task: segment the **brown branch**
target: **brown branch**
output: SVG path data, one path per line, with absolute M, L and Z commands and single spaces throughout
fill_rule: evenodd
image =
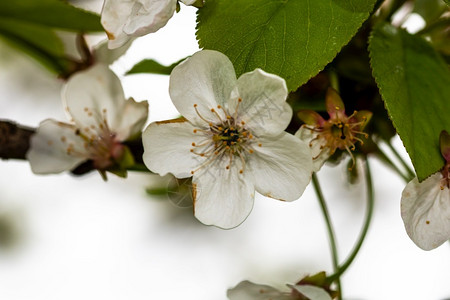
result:
M 29 148 L 30 144 L 30 137 L 35 133 L 35 129 L 22 126 L 18 125 L 13 122 L 5 120 L 0 120 L 0 158 L 5 159 L 26 159 L 26 154 Z

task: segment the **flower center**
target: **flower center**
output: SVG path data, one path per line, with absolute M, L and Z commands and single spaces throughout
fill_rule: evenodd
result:
M 364 144 L 363 140 L 359 136 L 363 136 L 364 138 L 368 138 L 368 134 L 361 131 L 368 119 L 364 116 L 360 122 L 353 117 L 358 113 L 355 111 L 351 116 L 338 118 L 337 120 L 327 120 L 323 126 L 311 127 L 307 126 L 305 127 L 317 135 L 310 143 L 310 147 L 312 147 L 314 143 L 321 143 L 320 149 L 323 150 L 315 157 L 312 159 L 316 159 L 327 149 L 332 156 L 337 149 L 338 149 L 347 151 L 353 160 L 353 164 L 356 162 L 352 153 L 355 149 L 355 145 L 358 141 L 362 145 Z
M 83 128 L 77 128 L 74 133 L 83 141 L 81 145 L 76 145 L 76 143 L 68 142 L 65 136 L 61 136 L 61 141 L 67 144 L 66 152 L 69 155 L 81 157 L 92 160 L 96 169 L 103 170 L 114 164 L 114 161 L 122 156 L 124 146 L 116 138 L 116 134 L 110 130 L 106 116 L 107 110 L 103 109 L 101 114 L 97 113 L 93 110 L 86 107 L 84 111 L 89 117 L 94 119 L 94 123 Z
M 210 109 L 214 116 L 214 120 L 209 120 L 200 114 L 196 104 L 193 104 L 197 114 L 207 125 L 202 129 L 193 129 L 194 134 L 200 134 L 205 138 L 199 143 L 193 142 L 190 151 L 195 154 L 201 157 L 206 157 L 206 160 L 196 169 L 191 171 L 191 175 L 208 165 L 216 161 L 228 160 L 228 163 L 225 168 L 229 170 L 237 158 L 241 163 L 240 174 L 244 173 L 247 154 L 254 153 L 253 145 L 256 144 L 260 147 L 263 147 L 245 126 L 245 121 L 238 121 L 238 113 L 239 105 L 243 100 L 239 98 L 234 114 L 232 115 L 224 108 L 218 104 L 217 109 L 224 114 L 222 115 L 213 108 Z

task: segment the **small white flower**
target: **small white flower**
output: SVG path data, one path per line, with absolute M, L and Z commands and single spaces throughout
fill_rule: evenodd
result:
M 409 182 L 402 193 L 401 206 L 401 213 L 405 226 L 407 232 L 409 236 L 417 246 L 424 250 L 431 250 L 439 246 L 450 239 L 450 191 L 441 172 L 437 172 L 421 183 L 416 178 Z
M 324 289 L 310 285 L 295 285 L 289 286 L 292 290 L 288 292 L 282 292 L 270 286 L 257 284 L 247 281 L 243 281 L 232 289 L 228 290 L 227 295 L 230 300 L 288 300 L 305 299 L 305 298 L 313 300 L 330 300 L 332 299 L 328 293 Z
M 130 139 L 139 134 L 146 121 L 148 113 L 148 105 L 146 101 L 138 103 L 131 99 L 126 101 L 120 81 L 109 68 L 100 64 L 98 64 L 87 70 L 79 72 L 70 78 L 65 87 L 62 96 L 72 123 L 65 123 L 50 119 L 44 120 L 40 125 L 32 139 L 30 149 L 27 154 L 33 172 L 40 174 L 57 173 L 70 170 L 87 160 L 92 160 L 94 167 L 102 172 L 123 160 L 126 149 L 122 142 Z
M 170 93 L 173 103 L 185 119 L 152 123 L 143 133 L 144 155 L 144 162 L 151 171 L 164 175 L 170 173 L 179 178 L 193 177 L 195 215 L 203 224 L 213 225 L 223 228 L 232 228 L 242 223 L 252 210 L 255 190 L 268 197 L 292 201 L 300 197 L 310 180 L 312 169 L 311 153 L 307 144 L 284 131 L 292 116 L 292 110 L 286 102 L 287 92 L 285 81 L 278 76 L 266 73 L 259 69 L 243 75 L 237 80 L 232 63 L 226 56 L 216 51 L 204 50 L 197 53 L 176 67 L 170 77 Z
M 101 15 L 101 22 L 109 38 L 109 48 L 116 48 L 121 46 L 127 42 L 132 37 L 137 37 L 158 31 L 161 28 L 165 26 L 176 10 L 177 0 L 105 0 Z M 197 1 L 192 0 L 180 0 L 186 5 L 191 5 Z
M 424 250 L 431 250 L 439 246 L 450 239 L 450 136 L 447 131 L 443 130 L 440 134 L 440 150 L 443 157 L 446 162 L 442 170 L 432 175 L 419 184 L 417 177 L 408 183 L 402 194 L 401 205 L 401 213 L 407 233 L 416 245 Z

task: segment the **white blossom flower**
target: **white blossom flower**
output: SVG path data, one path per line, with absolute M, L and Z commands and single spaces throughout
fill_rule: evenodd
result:
M 26 154 L 34 173 L 42 174 L 55 173 L 71 170 L 80 164 L 91 159 L 94 167 L 101 171 L 107 170 L 126 159 L 127 149 L 121 142 L 131 139 L 139 134 L 146 121 L 148 113 L 148 105 L 146 101 L 138 103 L 131 99 L 125 100 L 124 93 L 118 77 L 106 66 L 98 64 L 91 68 L 77 73 L 68 80 L 62 95 L 68 113 L 71 119 L 71 123 L 65 123 L 50 119 L 44 120 L 31 139 L 30 151 Z
M 170 173 L 179 178 L 193 176 L 194 204 L 195 216 L 204 224 L 217 226 L 223 228 L 232 228 L 242 223 L 252 210 L 255 190 L 266 196 L 287 201 L 295 200 L 300 197 L 310 180 L 312 167 L 311 153 L 307 144 L 284 131 L 292 116 L 292 110 L 286 102 L 287 92 L 285 81 L 278 76 L 266 73 L 260 69 L 244 74 L 237 80 L 231 61 L 224 55 L 216 51 L 204 50 L 197 53 L 176 67 L 172 71 L 169 90 L 173 103 L 184 118 L 170 121 L 152 123 L 143 133 L 144 155 L 144 162 L 151 171 L 164 175 Z
M 440 171 L 432 175 L 419 184 L 417 177 L 408 183 L 402 193 L 401 206 L 401 213 L 407 233 L 414 243 L 423 250 L 431 250 L 439 246 L 450 239 L 450 136 L 446 131 L 442 131 L 440 137 L 440 145 L 442 155 L 446 161 L 444 168 Z
M 417 246 L 424 250 L 431 250 L 439 246 L 450 239 L 450 191 L 447 184 L 442 184 L 444 177 L 439 171 L 420 183 L 417 178 L 409 182 L 402 193 L 401 206 L 401 213 L 405 226 L 407 232 L 409 236 Z
M 127 42 L 132 37 L 137 37 L 158 31 L 161 28 L 165 26 L 176 10 L 177 0 L 105 0 L 101 15 L 101 22 L 108 36 L 110 48 L 116 48 L 121 46 Z M 195 0 L 179 0 L 186 5 L 191 5 L 195 3 Z
M 369 137 L 362 131 L 372 115 L 372 113 L 364 110 L 360 111 L 354 111 L 352 115 L 346 116 L 344 103 L 338 93 L 334 89 L 329 88 L 326 94 L 326 108 L 330 118 L 326 120 L 316 112 L 311 110 L 303 110 L 298 113 L 300 119 L 305 122 L 296 133 L 295 136 L 308 143 L 312 151 L 314 172 L 319 171 L 322 166 L 329 157 L 334 154 L 337 149 L 346 150 L 349 154 L 354 162 L 354 158 L 351 151 L 355 150 L 355 145 L 358 141 L 363 145 L 363 140 L 357 136 Z
M 270 286 L 257 284 L 247 281 L 243 281 L 232 289 L 228 290 L 227 295 L 230 300 L 302 300 L 306 299 L 317 300 L 330 300 L 332 299 L 328 293 L 323 289 L 319 287 L 311 285 L 288 285 L 292 289 L 287 292 L 280 291 Z

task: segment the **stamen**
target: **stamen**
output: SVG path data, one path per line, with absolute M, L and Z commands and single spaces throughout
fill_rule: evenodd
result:
M 223 123 L 223 121 L 220 115 L 216 112 L 214 108 L 212 108 L 211 111 L 212 112 L 217 116 L 221 123 Z M 220 107 L 220 106 L 221 105 L 217 106 Z
M 237 118 L 239 106 L 242 101 L 241 97 L 240 99 L 239 97 L 238 100 L 235 110 L 234 115 L 234 120 L 237 120 Z
M 200 119 L 201 119 L 206 122 L 206 123 L 211 124 L 209 120 L 205 119 L 200 113 L 197 108 L 197 106 L 199 105 L 195 104 L 193 105 L 196 112 Z

